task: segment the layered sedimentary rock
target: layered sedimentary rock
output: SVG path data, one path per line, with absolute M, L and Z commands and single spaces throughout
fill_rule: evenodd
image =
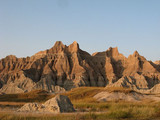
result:
M 160 59 L 159 61 L 155 61 L 154 63 L 158 65 L 160 65 Z
M 128 86 L 131 86 L 137 89 L 150 89 L 155 85 L 159 83 L 160 77 L 160 69 L 159 64 L 151 61 L 148 61 L 136 51 L 131 55 L 127 58 L 122 54 L 118 52 L 118 48 L 110 48 L 103 52 L 97 52 L 92 55 L 80 49 L 80 48 L 77 42 L 73 42 L 72 44 L 68 46 L 64 45 L 61 41 L 57 41 L 53 47 L 45 51 L 41 51 L 30 57 L 22 58 L 18 58 L 12 55 L 6 57 L 0 60 L 0 92 L 7 93 L 14 93 L 27 92 L 36 89 L 42 89 L 51 92 L 58 92 L 68 90 L 75 87 L 86 86 L 106 86 L 114 84 L 115 86 L 120 84 L 126 81 Z
M 101 92 L 95 95 L 94 98 L 98 101 L 104 101 L 102 102 L 109 101 L 120 101 L 118 100 L 133 102 L 142 101 L 140 100 L 144 99 L 144 95 L 141 94 L 136 92 L 125 93 L 121 92 L 111 92 L 103 91 L 105 92 Z
M 21 112 L 43 112 L 58 113 L 69 112 L 73 112 L 76 110 L 73 107 L 73 105 L 68 97 L 63 95 L 59 95 L 55 96 L 56 97 L 50 99 L 43 104 L 33 103 L 27 103 L 19 109 L 16 111 Z

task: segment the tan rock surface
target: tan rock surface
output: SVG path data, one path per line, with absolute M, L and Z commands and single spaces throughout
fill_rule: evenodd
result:
M 67 96 L 59 95 L 55 96 L 55 97 L 50 99 L 43 104 L 33 103 L 27 103 L 19 109 L 16 111 L 21 112 L 40 112 L 55 113 L 69 112 L 73 112 L 76 110 L 73 107 L 73 105 L 70 100 Z
M 21 112 L 37 112 L 41 111 L 41 107 L 43 106 L 37 103 L 27 103 L 19 109 L 16 111 Z
M 106 87 L 115 87 L 116 88 L 117 87 L 130 88 L 134 90 L 137 90 L 137 87 L 135 83 L 136 82 L 133 78 L 129 76 L 130 77 L 125 76 L 125 77 L 120 78 L 118 81 L 112 84 L 107 85 Z
M 141 94 L 134 92 L 129 93 L 117 92 L 101 92 L 97 94 L 94 96 L 95 99 L 99 101 L 104 101 L 102 102 L 107 101 L 120 101 L 118 100 L 133 102 L 142 101 L 140 100 L 144 99 L 144 96 Z
M 75 111 L 73 107 L 73 105 L 68 97 L 63 95 L 58 95 L 53 98 L 47 101 L 43 104 L 44 108 L 44 111 L 55 112 L 59 113 L 66 112 L 74 112 Z
M 131 55 L 127 58 L 122 54 L 118 52 L 118 48 L 110 48 L 106 51 L 102 52 L 97 52 L 92 55 L 80 49 L 79 45 L 75 40 L 72 44 L 68 46 L 64 45 L 61 41 L 57 41 L 53 47 L 45 51 L 41 51 L 30 57 L 22 58 L 18 58 L 13 55 L 8 56 L 0 60 L 0 92 L 11 93 L 16 93 L 30 91 L 34 89 L 41 89 L 46 90 L 50 92 L 57 92 L 64 91 L 64 89 L 69 90 L 75 87 L 86 86 L 104 86 L 108 85 L 113 84 L 122 78 L 126 77 L 132 77 L 133 82 L 131 86 L 135 86 L 139 89 L 149 89 L 160 82 L 160 68 L 159 64 L 148 61 L 136 51 Z
M 158 65 L 160 65 L 160 60 L 156 61 L 154 63 Z

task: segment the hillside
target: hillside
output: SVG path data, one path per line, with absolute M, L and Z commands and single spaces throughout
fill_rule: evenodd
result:
M 68 96 L 72 103 L 76 111 L 77 112 L 67 113 L 62 114 L 64 113 L 57 114 L 49 113 L 29 112 L 21 112 L 23 113 L 16 112 L 23 106 L 37 102 L 39 103 L 37 104 L 43 104 L 48 100 L 52 99 L 56 96 L 55 94 L 51 94 L 43 90 L 35 90 L 27 93 L 11 94 L 5 94 L 0 96 L 0 119 L 10 120 L 14 119 L 19 120 L 24 120 L 28 119 L 39 120 L 43 119 L 50 120 L 54 119 L 59 120 L 65 119 L 72 120 L 80 119 L 91 120 L 89 119 L 98 120 L 104 120 L 109 119 L 113 120 L 124 119 L 141 119 L 139 120 L 151 119 L 156 118 L 154 119 L 159 119 L 160 104 L 159 103 L 160 99 L 159 96 L 155 95 L 145 95 L 134 91 L 128 88 L 118 88 L 112 87 L 114 88 L 94 87 L 78 87 L 80 88 L 75 88 L 71 90 L 60 94 L 63 95 Z M 156 97 L 157 101 L 154 101 Z M 121 98 L 126 98 L 124 99 Z M 133 99 L 130 98 L 135 98 Z
M 0 92 L 1 94 L 5 93 L 9 94 L 14 93 L 22 93 L 31 91 L 36 89 L 40 89 L 45 90 L 49 92 L 62 92 L 66 90 L 69 90 L 76 87 L 85 86 L 96 86 L 100 87 L 111 86 L 119 87 L 123 86 L 131 89 L 144 91 L 152 88 L 159 83 L 160 79 L 160 68 L 157 62 L 148 61 L 136 51 L 128 57 L 126 57 L 122 54 L 118 52 L 118 48 L 110 48 L 103 52 L 97 52 L 92 55 L 80 49 L 79 44 L 75 42 L 68 46 L 64 45 L 61 41 L 57 41 L 53 47 L 44 51 L 41 51 L 30 57 L 22 58 L 18 58 L 14 55 L 10 55 L 0 60 Z M 156 90 L 158 94 L 160 91 Z

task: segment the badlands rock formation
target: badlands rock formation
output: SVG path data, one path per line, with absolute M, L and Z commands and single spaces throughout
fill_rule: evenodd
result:
M 58 92 L 66 90 L 70 90 L 71 88 L 83 86 L 106 86 L 114 84 L 113 86 L 118 86 L 122 85 L 124 87 L 128 87 L 136 89 L 143 90 L 150 89 L 160 82 L 160 68 L 159 64 L 148 61 L 136 51 L 131 55 L 127 58 L 122 54 L 118 52 L 118 48 L 110 48 L 103 52 L 97 52 L 92 55 L 80 49 L 80 48 L 77 42 L 73 42 L 71 45 L 67 46 L 62 43 L 63 42 L 57 41 L 53 47 L 45 51 L 41 51 L 30 57 L 22 58 L 18 58 L 12 55 L 6 57 L 0 60 L 0 92 L 7 93 L 16 93 L 27 92 L 36 89 L 42 89 L 51 92 Z
M 160 59 L 159 61 L 155 61 L 154 63 L 158 65 L 160 65 Z
M 45 112 L 56 113 L 69 112 L 73 112 L 76 110 L 73 107 L 73 105 L 70 100 L 67 96 L 59 95 L 55 96 L 55 97 L 50 99 L 43 104 L 33 103 L 27 103 L 19 109 L 18 108 L 18 112 Z
M 129 93 L 119 92 L 110 92 L 104 91 L 106 92 L 101 92 L 95 95 L 94 98 L 98 101 L 103 101 L 101 102 L 110 101 L 116 101 L 123 100 L 121 101 L 135 102 L 140 101 L 145 98 L 144 97 L 142 94 L 134 92 Z

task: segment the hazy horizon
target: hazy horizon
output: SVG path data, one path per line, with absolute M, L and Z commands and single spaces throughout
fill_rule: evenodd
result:
M 81 49 L 91 54 L 95 52 L 101 52 L 106 50 L 110 47 L 118 47 L 120 53 L 124 54 L 127 58 L 131 54 L 136 50 L 143 56 L 152 61 L 160 60 L 160 6 L 159 8 L 160 2 L 159 0 L 150 1 L 152 0 L 134 0 L 130 1 L 126 0 L 80 0 L 82 1 L 74 0 L 26 0 L 1 0 L 0 3 L 0 49 L 1 53 L 0 55 L 0 59 L 8 55 L 15 55 L 18 57 L 24 57 L 31 56 L 40 51 L 45 50 L 50 48 L 54 45 L 56 41 L 61 41 L 65 44 L 68 45 L 75 41 L 79 43 Z

